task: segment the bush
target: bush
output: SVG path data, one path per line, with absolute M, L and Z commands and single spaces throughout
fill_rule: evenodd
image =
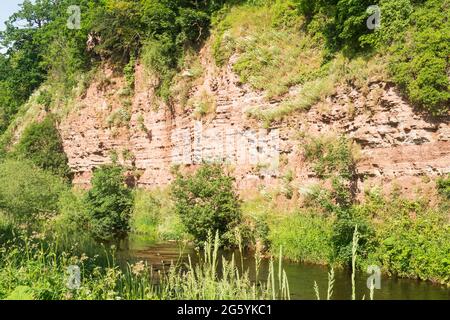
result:
M 61 192 L 65 190 L 66 186 L 60 178 L 38 168 L 28 161 L 22 161 L 8 160 L 0 164 L 0 208 L 4 210 L 7 215 L 19 220 L 27 220 L 35 218 L 40 214 L 55 214 L 58 209 L 58 203 Z
M 56 221 L 54 226 L 51 227 L 55 230 L 62 230 L 66 233 L 76 233 L 85 232 L 89 231 L 90 219 L 87 208 L 86 209 L 86 204 L 83 200 L 85 195 L 84 192 L 76 190 L 68 190 L 60 195 L 58 206 L 60 215 Z
M 90 222 L 90 230 L 92 234 L 96 239 L 109 241 L 121 239 L 126 237 L 129 230 L 129 219 L 133 206 L 133 196 L 131 190 L 125 185 L 123 171 L 121 167 L 114 165 L 105 165 L 94 171 L 93 177 L 91 181 L 92 187 L 85 197 L 85 201 L 89 216 Z
M 358 249 L 358 256 L 360 260 L 364 260 L 368 257 L 375 234 L 370 222 L 365 216 L 360 215 L 356 205 L 349 210 L 343 210 L 337 214 L 337 218 L 333 226 L 331 241 L 333 248 L 333 252 L 332 261 L 337 264 L 350 265 L 352 258 L 352 244 L 353 236 L 356 226 L 358 229 L 359 236 Z
M 444 115 L 449 111 L 450 99 L 450 81 L 448 77 L 450 46 L 450 29 L 448 25 L 448 2 L 437 0 L 430 0 L 417 7 L 411 18 L 412 25 L 403 40 L 393 47 L 393 56 L 390 67 L 395 82 L 403 88 L 412 102 L 423 107 L 433 115 Z
M 28 159 L 37 166 L 54 174 L 67 179 L 71 179 L 71 173 L 68 164 L 68 159 L 63 149 L 62 140 L 55 125 L 55 120 L 50 115 L 46 119 L 39 123 L 34 123 L 27 127 L 24 131 L 19 142 L 16 147 L 16 151 L 19 157 Z
M 221 166 L 214 164 L 203 164 L 195 174 L 184 176 L 178 172 L 177 177 L 172 186 L 172 193 L 175 204 L 175 210 L 179 215 L 188 232 L 194 236 L 197 241 L 206 241 L 209 234 L 213 234 L 217 232 L 221 235 L 222 243 L 229 244 L 233 236 L 232 232 L 234 228 L 238 226 L 242 218 L 240 206 L 240 201 L 233 187 L 233 179 L 230 175 L 225 174 Z
M 166 101 L 170 98 L 170 87 L 172 79 L 175 74 L 175 69 L 177 65 L 177 57 L 179 53 L 179 50 L 171 37 L 164 35 L 156 39 L 149 39 L 144 45 L 142 52 L 142 59 L 145 66 L 156 73 L 159 77 L 159 82 L 156 93 Z
M 445 284 L 450 284 L 450 225 L 445 214 L 429 210 L 425 210 L 416 205 L 410 206 L 408 210 L 402 210 L 386 223 L 384 227 L 379 232 L 379 245 L 373 256 L 389 273 L 404 277 L 418 278 L 424 280 L 430 280 Z

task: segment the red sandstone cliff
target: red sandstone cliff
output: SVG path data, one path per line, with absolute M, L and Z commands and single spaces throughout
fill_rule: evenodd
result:
M 105 70 L 108 83 L 106 87 L 97 81 L 91 84 L 85 96 L 79 99 L 67 118 L 61 123 L 60 128 L 70 166 L 75 173 L 75 184 L 88 184 L 92 169 L 97 166 L 111 161 L 111 151 L 115 152 L 122 163 L 134 166 L 139 173 L 138 185 L 149 187 L 165 185 L 171 181 L 170 167 L 175 163 L 190 164 L 203 157 L 219 158 L 233 165 L 239 189 L 254 189 L 260 185 L 277 186 L 281 177 L 288 168 L 293 170 L 297 187 L 302 187 L 314 182 L 315 178 L 304 158 L 300 133 L 315 135 L 331 133 L 344 133 L 360 145 L 362 156 L 358 168 L 361 178 L 360 188 L 373 184 L 388 186 L 394 182 L 405 190 L 413 191 L 417 188 L 426 188 L 428 179 L 450 172 L 450 128 L 448 118 L 435 122 L 415 112 L 392 84 L 380 82 L 370 83 L 368 92 L 362 92 L 350 86 L 340 86 L 335 94 L 305 112 L 294 114 L 274 124 L 271 130 L 264 131 L 262 124 L 246 115 L 246 110 L 254 107 L 265 108 L 276 107 L 279 101 L 267 101 L 263 93 L 255 91 L 242 84 L 229 65 L 221 69 L 216 68 L 206 48 L 201 53 L 201 62 L 205 71 L 203 77 L 195 83 L 189 93 L 191 97 L 200 96 L 205 92 L 214 99 L 216 105 L 215 112 L 198 121 L 192 108 L 183 109 L 177 101 L 170 107 L 158 101 L 154 94 L 154 83 L 139 64 L 136 68 L 135 94 L 131 99 L 130 114 L 131 118 L 126 125 L 109 126 L 106 119 L 123 107 L 122 89 L 125 80 Z M 257 163 L 240 159 L 239 150 L 245 142 L 241 138 L 244 133 L 255 130 L 256 134 L 246 139 L 260 139 L 256 144 L 256 152 L 267 152 L 264 148 L 278 151 L 282 160 L 278 171 L 255 170 Z M 270 137 L 271 132 L 279 134 L 279 143 L 273 143 L 263 137 Z M 201 127 L 202 135 L 197 134 Z

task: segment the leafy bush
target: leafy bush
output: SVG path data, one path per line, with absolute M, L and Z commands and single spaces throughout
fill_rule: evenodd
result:
M 229 244 L 233 236 L 232 231 L 236 228 L 241 220 L 240 202 L 233 186 L 233 179 L 230 175 L 225 174 L 221 166 L 213 164 L 203 164 L 194 174 L 184 176 L 178 172 L 177 177 L 172 186 L 172 193 L 175 204 L 175 210 L 180 216 L 188 232 L 194 236 L 197 241 L 207 241 L 208 235 L 217 232 L 221 235 L 222 243 Z
M 360 237 L 358 244 L 358 256 L 361 260 L 365 260 L 369 254 L 374 236 L 374 230 L 369 220 L 364 216 L 359 214 L 356 205 L 350 210 L 342 210 L 337 214 L 337 218 L 333 226 L 331 241 L 333 248 L 332 262 L 339 264 L 350 265 L 352 258 L 352 241 L 355 228 L 357 226 Z
M 377 238 L 378 243 L 372 256 L 376 263 L 380 263 L 388 273 L 404 277 L 418 278 L 424 280 L 431 280 L 442 283 L 450 284 L 450 224 L 446 213 L 427 208 L 424 204 L 417 202 L 395 200 L 394 202 L 388 202 L 386 207 L 390 208 L 390 215 L 385 218 L 385 223 L 378 227 Z
M 121 167 L 113 165 L 106 165 L 95 170 L 91 181 L 92 187 L 85 197 L 85 201 L 89 216 L 90 222 L 90 230 L 93 236 L 100 240 L 111 240 L 125 238 L 129 229 L 129 220 L 133 205 L 133 195 L 130 189 L 125 185 L 123 171 Z
M 34 164 L 43 169 L 51 172 L 56 175 L 69 179 L 71 176 L 70 168 L 68 166 L 68 159 L 63 149 L 62 140 L 58 131 L 55 125 L 55 121 L 53 117 L 49 116 L 39 123 L 34 123 L 27 127 L 22 134 L 21 138 L 15 149 L 20 157 L 31 160 Z
M 65 233 L 75 233 L 88 232 L 90 224 L 90 219 L 86 204 L 84 201 L 85 194 L 82 191 L 73 189 L 75 190 L 68 190 L 60 195 L 58 204 L 59 214 L 58 218 L 55 222 L 55 226 L 52 226 L 53 230 L 64 230 Z
M 51 104 L 52 100 L 52 96 L 50 92 L 46 90 L 42 90 L 36 100 L 37 103 L 42 105 L 44 106 L 46 110 L 48 110 Z
M 66 186 L 60 178 L 52 175 L 52 174 L 36 167 L 28 161 L 23 161 L 7 160 L 0 164 L 0 207 L 8 215 L 18 220 L 31 220 L 41 214 L 55 214 L 58 209 L 58 203 L 61 192 L 65 190 Z
M 416 8 L 411 18 L 412 25 L 404 40 L 393 46 L 393 56 L 390 68 L 395 81 L 403 88 L 412 102 L 421 106 L 434 115 L 444 115 L 449 111 L 450 99 L 450 81 L 448 76 L 450 47 L 450 31 L 448 15 L 449 7 L 449 1 L 431 0 Z
M 177 62 L 176 58 L 179 52 L 177 47 L 171 38 L 167 36 L 160 36 L 157 40 L 153 39 L 147 40 L 143 47 L 142 58 L 145 65 L 159 76 L 160 80 L 157 89 L 157 94 L 167 101 L 170 96 L 170 89 L 171 81 L 175 73 L 175 69 L 177 65 Z

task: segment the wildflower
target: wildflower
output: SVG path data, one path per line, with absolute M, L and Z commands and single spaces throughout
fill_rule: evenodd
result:
M 82 263 L 90 258 L 84 253 L 83 253 L 80 258 L 80 262 Z
M 145 265 L 143 261 L 140 261 L 133 265 L 131 269 L 133 274 L 137 276 L 141 274 L 145 269 Z

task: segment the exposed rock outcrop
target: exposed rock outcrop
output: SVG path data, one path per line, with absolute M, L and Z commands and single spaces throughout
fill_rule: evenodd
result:
M 263 129 L 262 123 L 247 117 L 246 110 L 254 107 L 275 108 L 281 101 L 267 101 L 263 92 L 258 92 L 241 83 L 229 65 L 220 69 L 216 68 L 206 48 L 201 52 L 201 61 L 204 68 L 203 78 L 191 88 L 189 95 L 194 97 L 204 92 L 213 97 L 216 105 L 215 113 L 197 121 L 194 115 L 194 110 L 182 107 L 176 101 L 169 107 L 155 99 L 154 82 L 144 71 L 142 66 L 136 66 L 135 94 L 128 103 L 123 94 L 124 80 L 106 70 L 107 86 L 94 82 L 60 126 L 70 166 L 75 173 L 75 183 L 88 184 L 92 170 L 98 165 L 111 162 L 111 152 L 116 153 L 120 161 L 135 168 L 139 172 L 138 184 L 142 186 L 161 186 L 170 182 L 172 178 L 170 171 L 173 164 L 193 165 L 204 159 L 218 159 L 232 164 L 239 188 L 246 189 L 256 188 L 260 185 L 276 186 L 287 167 L 294 171 L 297 185 L 301 186 L 314 182 L 315 178 L 303 157 L 302 134 L 312 135 L 342 133 L 354 139 L 361 147 L 362 158 L 359 163 L 358 170 L 365 184 L 382 184 L 386 186 L 392 182 L 407 190 L 426 184 L 424 176 L 434 177 L 450 172 L 450 128 L 448 118 L 434 121 L 416 112 L 390 83 L 377 82 L 371 83 L 365 92 L 349 86 L 338 87 L 334 95 L 305 112 L 294 114 L 277 123 L 269 130 Z M 124 117 L 125 123 L 112 125 L 107 122 L 115 114 Z M 274 164 L 279 163 L 279 170 L 267 169 L 261 159 Z

